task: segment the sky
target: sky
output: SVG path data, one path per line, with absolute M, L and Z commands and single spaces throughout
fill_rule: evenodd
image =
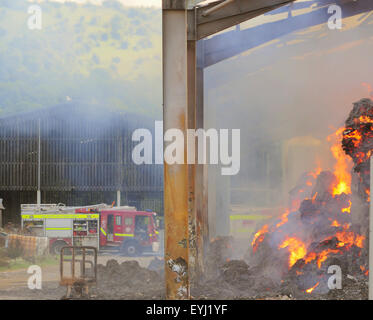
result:
M 134 7 L 161 7 L 161 0 L 116 0 L 121 3 L 125 6 Z M 47 1 L 52 2 L 64 3 L 69 2 L 73 2 L 82 4 L 85 3 L 89 3 L 97 5 L 101 5 L 105 0 L 29 0 L 29 2 L 36 2 L 38 3 Z

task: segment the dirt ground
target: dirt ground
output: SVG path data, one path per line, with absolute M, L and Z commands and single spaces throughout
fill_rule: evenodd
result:
M 59 264 L 55 265 L 51 265 L 42 267 L 42 290 L 32 290 L 28 288 L 27 281 L 30 276 L 27 272 L 27 269 L 23 269 L 1 272 L 0 273 L 0 300 L 58 300 L 66 294 L 66 287 L 59 287 Z M 117 260 L 119 264 L 125 261 L 137 260 L 140 266 L 146 268 L 154 257 L 154 255 L 149 255 L 135 258 L 129 257 L 124 257 L 112 254 L 104 254 L 98 256 L 98 264 L 106 265 L 107 261 L 113 259 Z

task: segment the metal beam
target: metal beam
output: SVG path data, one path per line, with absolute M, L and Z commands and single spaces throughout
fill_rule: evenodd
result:
M 327 22 L 330 17 L 326 6 L 332 3 L 338 3 L 342 8 L 344 18 L 345 18 L 373 10 L 373 4 L 371 0 L 348 1 L 321 0 L 309 2 L 307 6 L 317 5 L 316 9 L 310 12 L 278 21 L 268 23 L 244 30 L 234 30 L 221 34 L 215 35 L 214 37 L 205 40 L 205 63 L 204 67 L 208 67 L 239 54 L 273 40 L 296 31 Z M 283 9 L 279 8 L 273 11 L 273 14 L 283 12 Z M 301 4 L 294 3 L 293 6 Z
M 196 5 L 197 7 L 198 3 L 205 1 L 203 0 L 162 0 L 162 7 L 163 9 L 174 10 L 180 10 L 193 9 Z
M 163 10 L 185 10 L 187 7 L 186 0 L 162 0 L 162 6 Z
M 253 0 L 249 1 L 245 0 L 236 0 L 234 1 L 218 1 L 202 7 L 197 7 L 196 12 L 197 38 L 199 40 L 216 33 L 233 26 L 245 21 L 256 17 L 280 7 L 293 2 L 295 0 Z M 218 7 L 218 10 L 214 9 Z
M 166 299 L 186 299 L 190 298 L 189 277 L 189 267 L 188 204 L 188 169 L 187 164 L 168 164 L 165 160 L 164 165 L 164 206 L 165 228 L 165 267 Z M 187 17 L 186 10 L 171 10 L 163 9 L 163 19 L 163 107 L 164 131 L 171 129 L 179 129 L 186 135 L 188 107 L 187 78 Z M 167 148 L 166 142 L 163 149 Z

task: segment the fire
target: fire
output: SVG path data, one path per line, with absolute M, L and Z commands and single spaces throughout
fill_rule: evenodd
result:
M 368 197 L 367 198 L 367 202 L 370 202 L 370 191 L 371 190 L 367 189 L 365 191 Z
M 318 254 L 317 263 L 319 270 L 321 267 L 322 262 L 326 261 L 330 253 L 339 253 L 339 250 L 335 249 L 327 249 L 325 250 L 324 250 Z
M 281 219 L 281 220 L 276 226 L 276 228 L 278 228 L 284 224 L 288 221 L 288 216 L 290 212 L 289 210 L 286 210 L 286 212 L 282 214 Z
M 288 248 L 289 254 L 290 252 L 289 259 L 289 268 L 291 268 L 298 260 L 303 258 L 307 254 L 307 250 L 305 244 L 300 240 L 294 237 L 287 237 L 279 247 L 279 249 L 286 248 Z
M 337 130 L 327 138 L 331 145 L 330 150 L 335 160 L 333 171 L 334 176 L 327 171 L 321 179 L 317 180 L 322 170 L 321 166 L 309 173 L 299 186 L 292 190 L 297 190 L 300 199 L 291 199 L 291 207 L 284 212 L 274 224 L 265 225 L 255 234 L 252 243 L 254 253 L 266 235 L 270 236 L 269 232 L 274 233 L 276 229 L 287 223 L 299 214 L 301 219 L 305 216 L 304 224 L 313 223 L 311 218 L 323 210 L 330 215 L 325 225 L 337 228 L 325 228 L 325 238 L 317 244 L 314 240 L 322 240 L 319 238 L 315 239 L 307 234 L 288 235 L 277 243 L 277 249 L 287 249 L 288 266 L 289 270 L 301 259 L 306 264 L 313 262 L 320 269 L 323 263 L 332 255 L 343 254 L 354 246 L 363 249 L 365 237 L 350 231 L 351 221 L 347 215 L 351 214 L 352 203 L 351 198 L 351 174 L 353 162 L 349 154 L 342 147 L 346 148 L 346 144 L 342 143 L 342 138 L 351 141 L 348 146 L 352 145 L 356 148 L 360 148 L 365 142 L 366 136 L 364 132 L 359 129 L 346 129 L 344 127 Z M 358 161 L 365 161 L 371 156 L 371 151 L 354 153 L 354 164 Z M 362 116 L 355 121 L 368 124 L 373 136 L 373 119 L 368 116 Z M 319 282 L 305 291 L 310 294 L 319 284 Z M 320 184 L 320 188 L 311 190 L 316 181 Z M 305 198 L 299 194 L 305 191 L 310 198 Z M 333 181 L 331 185 L 321 185 L 325 181 Z M 295 269 L 297 275 L 301 276 L 303 272 Z M 369 189 L 366 189 L 368 200 L 370 199 Z M 290 212 L 295 213 L 289 217 Z M 339 208 L 336 213 L 334 208 Z M 301 269 L 303 264 L 298 264 Z M 317 219 L 323 218 L 318 215 Z M 278 237 L 273 238 L 276 242 Z
M 312 252 L 308 254 L 304 259 L 304 260 L 306 264 L 316 259 L 317 255 L 315 252 Z
M 320 173 L 321 173 L 322 169 L 319 165 L 315 170 L 308 173 L 308 175 L 313 177 L 315 180 Z
M 336 160 L 336 163 L 334 169 L 334 173 L 337 179 L 337 183 L 333 190 L 333 196 L 343 194 L 341 193 L 350 194 L 352 189 L 350 188 L 351 182 L 351 176 L 349 166 L 351 165 L 351 161 L 345 154 L 341 146 L 342 134 L 345 128 L 341 127 L 343 128 L 338 129 L 335 133 L 329 136 L 327 140 L 331 141 L 333 137 L 336 141 L 330 149 L 333 155 Z
M 259 244 L 264 240 L 264 236 L 268 231 L 268 225 L 264 225 L 254 236 L 252 243 L 252 245 L 254 253 L 255 253 Z
M 369 275 L 369 271 L 368 269 L 367 271 L 365 267 L 361 265 L 360 267 L 361 271 L 365 274 L 364 275 L 368 276 Z
M 351 231 L 341 231 L 336 233 L 336 237 L 339 242 L 337 246 L 340 247 L 345 247 L 349 248 L 353 245 L 354 245 L 360 248 L 363 248 L 363 243 L 365 239 L 365 236 L 359 235 Z
M 371 155 L 371 151 L 366 152 L 368 153 L 361 152 L 357 152 L 356 151 L 355 156 L 357 160 L 358 165 L 359 164 L 369 159 Z
M 356 148 L 359 147 L 360 144 L 362 139 L 362 135 L 360 134 L 358 130 L 354 130 L 344 135 L 345 138 L 349 138 L 353 140 L 352 141 L 354 145 Z
M 362 116 L 359 117 L 360 124 L 361 123 L 365 123 L 363 124 L 369 123 L 373 124 L 373 119 L 370 118 L 370 117 L 362 115 Z
M 307 264 L 315 260 L 317 261 L 317 265 L 319 269 L 320 269 L 323 262 L 326 261 L 330 253 L 339 253 L 341 252 L 337 249 L 325 249 L 319 253 L 311 252 L 304 258 L 304 262 Z
M 312 198 L 312 202 L 314 202 L 318 194 L 318 192 L 315 192 L 315 193 Z
M 319 282 L 317 282 L 314 286 L 306 290 L 307 293 L 312 293 L 314 290 L 319 284 Z
M 336 227 L 340 227 L 341 226 L 338 222 L 337 220 L 334 220 L 331 225 L 331 226 Z
M 345 212 L 350 213 L 351 209 L 351 203 L 352 205 L 351 200 L 349 200 L 349 206 L 345 208 L 342 208 L 342 212 Z

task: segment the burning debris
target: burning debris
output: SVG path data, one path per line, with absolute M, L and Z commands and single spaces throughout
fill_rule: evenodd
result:
M 351 157 L 354 163 L 354 169 L 356 184 L 356 194 L 353 200 L 353 213 L 354 223 L 360 226 L 363 233 L 367 234 L 369 209 L 368 204 L 370 200 L 370 172 L 369 161 L 373 147 L 373 133 L 372 129 L 373 119 L 373 101 L 369 99 L 363 99 L 354 104 L 353 108 L 346 122 L 346 127 L 343 133 L 342 147 L 345 153 Z
M 357 293 L 363 299 L 367 293 L 367 255 L 366 242 L 369 208 L 370 172 L 369 161 L 373 146 L 373 100 L 363 99 L 355 104 L 345 124 L 345 128 L 340 128 L 327 139 L 332 143 L 331 150 L 336 162 L 333 172 L 323 171 L 319 168 L 312 173 L 306 173 L 299 179 L 299 185 L 290 192 L 289 207 L 279 219 L 263 226 L 253 235 L 252 246 L 252 253 L 249 260 L 254 267 L 260 267 L 262 276 L 270 274 L 282 291 L 301 297 L 309 295 L 327 295 L 333 298 L 341 297 L 355 299 Z M 329 280 L 331 276 L 329 268 L 333 265 L 339 266 L 342 271 L 343 290 L 330 290 Z

